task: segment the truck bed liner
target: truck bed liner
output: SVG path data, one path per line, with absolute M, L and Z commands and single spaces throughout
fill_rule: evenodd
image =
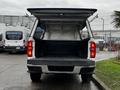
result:
M 68 57 L 73 57 L 77 59 L 78 57 L 78 59 L 82 58 L 84 58 L 82 59 L 87 58 L 88 54 L 87 55 L 88 48 L 88 44 L 89 38 L 81 41 L 75 41 L 59 40 L 36 40 L 35 43 L 36 47 L 35 48 L 35 55 L 37 58 L 46 57 L 66 57 L 70 58 Z

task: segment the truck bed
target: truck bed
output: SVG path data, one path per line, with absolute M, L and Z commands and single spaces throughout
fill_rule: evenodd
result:
M 77 40 L 78 41 L 63 40 L 35 40 L 35 56 L 38 58 L 48 57 L 61 58 L 61 57 L 64 58 L 81 58 L 86 59 L 88 55 L 88 44 L 89 38 L 81 41 Z

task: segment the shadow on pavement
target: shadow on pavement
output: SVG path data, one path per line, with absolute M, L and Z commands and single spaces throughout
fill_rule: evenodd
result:
M 81 82 L 79 77 L 75 75 L 44 75 L 42 78 L 41 82 L 37 83 L 31 83 L 31 86 L 33 86 L 32 89 L 28 89 L 30 90 L 94 90 L 92 89 L 91 89 L 90 84 L 91 83 L 83 83 Z
M 80 76 L 74 75 L 52 75 L 54 74 L 49 75 L 45 74 L 47 75 L 43 75 L 41 81 L 37 83 L 30 82 L 32 83 L 28 86 L 24 86 L 24 87 L 22 86 L 20 87 L 21 86 L 9 87 L 2 90 L 97 90 L 90 84 L 92 83 L 82 83 L 79 77 Z

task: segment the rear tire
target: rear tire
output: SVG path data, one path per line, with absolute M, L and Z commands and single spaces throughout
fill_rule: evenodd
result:
M 88 82 L 88 84 L 91 80 L 92 76 L 92 74 L 81 74 L 82 83 L 83 82 Z
M 36 82 L 40 81 L 41 75 L 40 73 L 30 73 L 30 77 L 32 81 L 32 82 Z

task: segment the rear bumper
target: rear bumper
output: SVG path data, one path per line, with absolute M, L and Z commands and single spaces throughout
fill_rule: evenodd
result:
M 7 51 L 25 51 L 26 48 L 23 46 L 4 46 L 4 50 Z
M 33 59 L 28 59 L 27 62 L 28 65 L 36 65 L 34 66 L 40 65 L 44 65 L 57 66 L 94 66 L 95 65 L 95 61 L 85 59 L 75 58 L 51 58 L 47 57 L 49 58 L 39 58 L 35 59 L 37 58 Z
M 27 65 L 29 72 L 34 73 L 62 73 L 77 74 L 90 74 L 94 73 L 95 65 L 95 61 L 83 59 L 82 60 L 76 59 L 64 59 L 60 60 L 56 59 L 50 59 L 52 60 L 48 59 L 50 60 L 46 59 L 42 59 L 43 58 L 39 59 L 31 59 L 27 60 Z M 51 70 L 50 70 L 49 67 L 55 68 Z M 70 70 L 71 67 L 72 67 L 74 68 Z M 61 72 L 61 68 L 63 69 Z

